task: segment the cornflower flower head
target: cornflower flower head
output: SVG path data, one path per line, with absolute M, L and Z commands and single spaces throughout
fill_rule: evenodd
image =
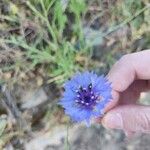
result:
M 59 103 L 61 105 L 62 105 L 65 110 L 65 113 L 70 116 L 72 120 L 76 122 L 80 122 L 85 121 L 88 127 L 90 124 L 90 120 L 94 117 L 96 118 L 101 116 L 103 115 L 103 111 L 107 103 L 112 99 L 111 90 L 112 90 L 110 84 L 107 79 L 103 76 L 97 76 L 95 73 L 86 71 L 88 72 L 80 73 L 76 74 L 74 77 L 65 83 L 64 89 L 65 89 L 63 96 L 63 97 Z

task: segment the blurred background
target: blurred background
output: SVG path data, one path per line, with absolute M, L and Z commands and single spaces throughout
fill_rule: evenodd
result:
M 57 0 L 0 0 L 0 149 L 9 150 L 150 150 L 150 135 L 137 135 L 130 139 L 127 139 L 122 131 L 104 129 L 99 123 L 88 128 L 84 125 L 80 124 L 72 124 L 67 116 L 65 116 L 63 110 L 57 103 L 62 95 L 64 82 L 70 78 L 76 71 L 92 70 L 98 74 L 107 74 L 111 67 L 122 55 L 150 48 L 150 0 Z M 142 103 L 146 104 L 150 104 L 148 96 L 142 95 Z

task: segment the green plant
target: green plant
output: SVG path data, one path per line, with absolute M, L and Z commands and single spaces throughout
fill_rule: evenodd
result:
M 59 82 L 60 79 L 62 83 L 66 79 L 72 74 L 76 71 L 82 69 L 81 64 L 76 61 L 76 56 L 79 54 L 86 55 L 88 49 L 85 44 L 81 49 L 77 50 L 75 46 L 77 42 L 83 43 L 84 39 L 82 29 L 81 18 L 81 14 L 85 11 L 86 5 L 84 1 L 77 1 L 71 0 L 66 8 L 62 7 L 62 2 L 57 0 L 39 0 L 37 1 L 31 0 L 26 2 L 26 6 L 30 11 L 32 15 L 27 18 L 29 21 L 33 20 L 38 22 L 39 27 L 40 31 L 37 31 L 37 36 L 34 41 L 28 42 L 26 38 L 21 35 L 13 35 L 6 39 L 1 39 L 1 41 L 7 44 L 11 44 L 17 48 L 21 49 L 24 59 L 15 60 L 14 68 L 19 65 L 19 68 L 25 72 L 32 70 L 39 64 L 44 65 L 49 77 L 51 78 L 49 82 L 53 82 L 54 81 Z M 78 26 L 75 28 L 73 28 L 72 33 L 73 37 L 68 37 L 66 33 L 67 31 L 67 22 L 70 16 L 68 14 L 69 10 L 74 15 L 75 21 L 70 25 L 73 27 Z M 24 66 L 25 63 L 27 63 L 29 67 Z M 76 30 L 78 27 L 78 31 Z M 74 41 L 73 39 L 77 39 Z M 4 67 L 5 68 L 8 66 Z

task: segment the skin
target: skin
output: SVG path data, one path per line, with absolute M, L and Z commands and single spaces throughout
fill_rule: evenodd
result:
M 107 128 L 116 129 L 122 129 L 127 134 L 125 135 L 130 135 L 133 133 L 141 132 L 142 133 L 150 133 L 150 106 L 146 106 L 140 105 L 137 103 L 140 96 L 141 92 L 148 92 L 150 89 L 150 50 L 145 50 L 145 51 L 129 54 L 124 56 L 113 66 L 108 75 L 108 79 L 112 84 L 112 91 L 113 99 L 108 105 L 105 109 L 105 113 L 106 113 L 102 119 L 101 120 L 102 124 Z

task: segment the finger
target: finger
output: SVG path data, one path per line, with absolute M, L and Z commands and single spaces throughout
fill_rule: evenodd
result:
M 150 81 L 144 80 L 137 80 L 133 82 L 124 92 L 120 93 L 120 97 L 119 104 L 135 104 L 139 99 L 142 91 L 143 92 L 147 91 L 149 90 L 148 83 Z
M 136 105 L 122 105 L 124 106 L 119 106 L 109 111 L 104 117 L 102 121 L 102 124 L 107 128 L 117 129 L 121 129 L 128 132 L 135 132 L 150 133 L 150 107 L 146 106 Z
M 141 52 L 130 54 L 123 56 L 112 68 L 108 75 L 108 78 L 109 80 L 112 84 L 112 88 L 117 91 L 120 92 L 121 92 L 127 89 L 132 82 L 136 79 L 140 79 L 149 80 L 150 78 L 150 69 L 148 69 L 150 65 L 150 50 L 146 50 Z

